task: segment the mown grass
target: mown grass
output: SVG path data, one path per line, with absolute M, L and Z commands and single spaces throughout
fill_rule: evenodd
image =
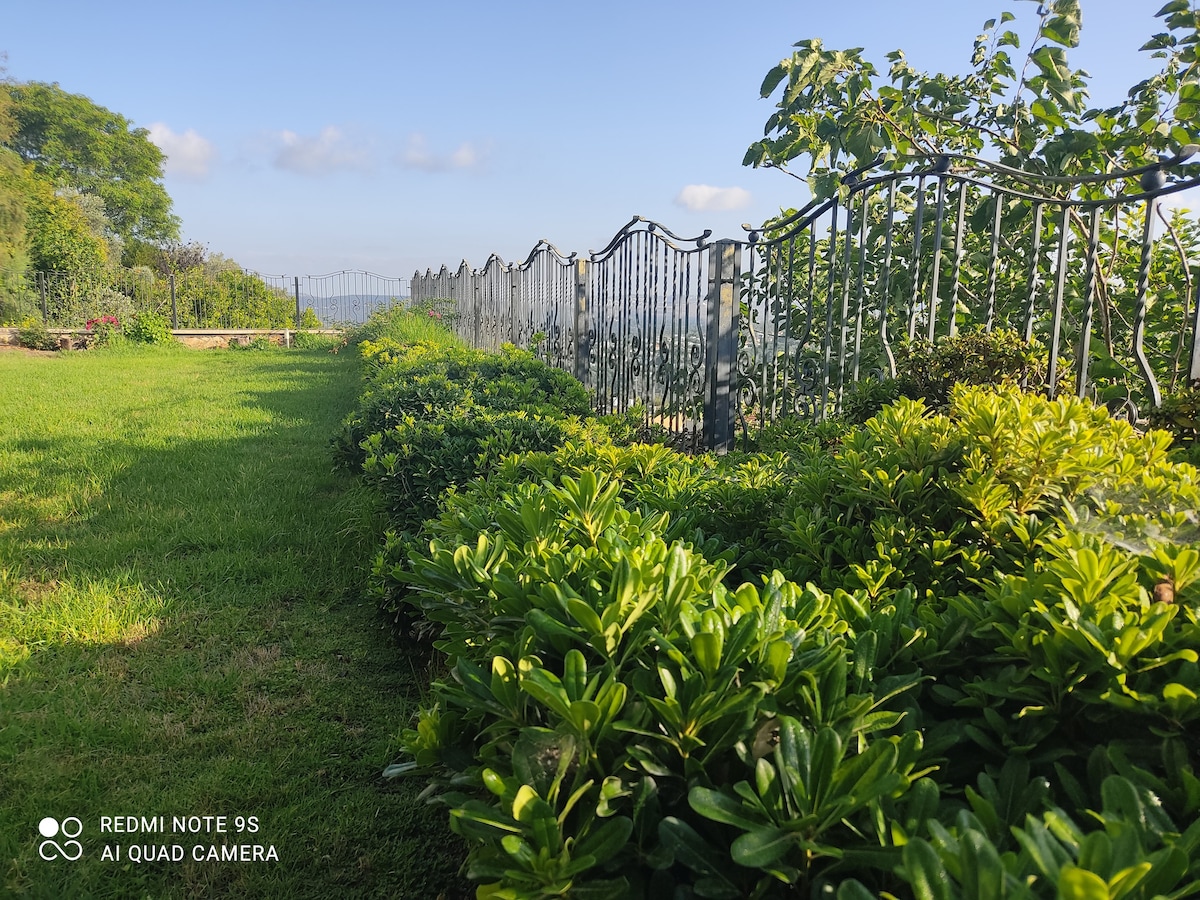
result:
M 396 757 L 396 738 L 420 701 L 421 679 L 379 626 L 373 604 L 358 595 L 365 565 L 379 537 L 372 501 L 349 475 L 332 471 L 329 441 L 360 387 L 353 353 L 127 350 L 40 356 L 0 353 L 0 828 L 1 894 L 20 897 L 432 897 L 458 894 L 461 849 L 447 840 L 445 814 L 418 801 L 419 782 L 384 782 L 379 772 Z M 102 816 L 230 816 L 226 834 L 101 834 Z M 46 816 L 81 820 L 83 856 L 76 862 L 40 858 L 38 824 Z M 194 844 L 273 845 L 279 862 L 196 862 L 189 857 Z M 189 855 L 181 862 L 130 862 L 130 844 L 180 844 Z M 258 833 L 236 834 L 235 816 L 258 817 Z M 101 859 L 105 846 L 124 845 L 121 861 Z

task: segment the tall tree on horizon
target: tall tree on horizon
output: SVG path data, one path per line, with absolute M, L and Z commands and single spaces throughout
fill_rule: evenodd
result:
M 33 172 L 61 189 L 71 188 L 100 198 L 115 236 L 128 246 L 135 242 L 163 243 L 178 240 L 180 221 L 171 211 L 172 202 L 162 183 L 164 154 L 149 138 L 148 129 L 137 127 L 123 116 L 98 105 L 84 95 L 68 93 L 56 83 L 9 83 L 5 86 L 15 128 L 3 143 L 33 167 Z
M 23 183 L 23 164 L 19 157 L 5 146 L 16 131 L 16 124 L 12 114 L 12 104 L 4 64 L 4 57 L 0 53 L 0 273 L 24 269 L 26 257 L 27 242 L 26 231 L 27 213 Z

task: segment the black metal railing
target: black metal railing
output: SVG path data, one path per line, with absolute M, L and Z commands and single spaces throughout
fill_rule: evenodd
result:
M 1200 184 L 1188 148 L 1180 156 L 1136 169 L 1078 179 L 1025 172 L 957 154 L 922 159 L 910 169 L 873 174 L 871 165 L 846 176 L 838 193 L 737 240 L 684 239 L 638 216 L 620 230 L 603 250 L 581 258 L 541 241 L 522 263 L 507 264 L 494 255 L 481 269 L 416 273 L 411 281 L 414 300 L 453 300 L 461 336 L 484 348 L 511 341 L 576 374 L 592 391 L 602 412 L 643 406 L 647 421 L 662 424 L 696 446 L 728 450 L 738 430 L 747 433 L 788 414 L 820 419 L 840 410 L 848 388 L 865 378 L 895 375 L 898 342 L 953 335 L 965 328 L 1010 329 L 1043 347 L 1051 393 L 1064 384 L 1136 421 L 1168 391 L 1200 380 L 1200 314 L 1195 290 L 1200 261 L 1200 223 L 1163 200 Z

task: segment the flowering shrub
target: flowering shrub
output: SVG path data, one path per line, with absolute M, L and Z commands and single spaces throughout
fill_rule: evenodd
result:
M 452 326 L 457 318 L 456 306 L 454 301 L 446 298 L 432 298 L 415 303 L 411 308 L 412 312 L 432 321 L 448 326 Z
M 120 332 L 120 323 L 118 317 L 111 315 L 105 315 L 87 320 L 84 328 L 92 337 L 91 346 L 104 346 L 111 342 L 112 338 Z
M 110 326 L 117 329 L 121 326 L 116 316 L 106 315 L 88 320 L 85 326 L 85 330 L 92 331 L 97 328 L 102 328 L 106 326 Z

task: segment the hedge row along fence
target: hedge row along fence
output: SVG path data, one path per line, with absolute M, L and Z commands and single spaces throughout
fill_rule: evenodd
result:
M 655 443 L 635 443 L 637 415 L 604 421 L 589 417 L 583 388 L 519 350 L 488 354 L 397 341 L 379 322 L 360 345 L 368 375 L 363 401 L 340 441 L 340 455 L 386 496 L 395 524 L 373 570 L 373 588 L 409 637 L 435 649 L 444 665 L 390 775 L 426 778 L 469 848 L 466 870 L 482 897 L 656 897 L 1184 898 L 1200 893 L 1200 520 L 1200 472 L 1172 456 L 1169 434 L 1143 434 L 1079 397 L 1047 399 L 1012 388 L 955 387 L 938 413 L 920 399 L 896 398 L 859 425 L 781 423 L 762 432 L 755 452 L 689 456 Z
M 903 340 L 950 338 L 965 330 L 1010 330 L 1035 343 L 1053 392 L 1088 397 L 1135 421 L 1144 419 L 1172 393 L 1200 381 L 1200 311 L 1195 288 L 1200 246 L 1200 223 L 1167 203 L 1186 203 L 1200 180 L 1191 161 L 1198 145 L 1188 144 L 1178 155 L 1135 168 L 1079 177 L 1044 175 L 961 154 L 917 156 L 902 170 L 891 170 L 879 159 L 843 176 L 828 198 L 815 200 L 738 239 L 713 239 L 709 231 L 687 239 L 639 216 L 628 222 L 601 251 L 565 254 L 543 240 L 519 263 L 493 255 L 477 270 L 463 263 L 412 275 L 413 299 L 453 301 L 459 335 L 478 348 L 536 344 L 539 356 L 582 380 L 605 413 L 640 406 L 647 424 L 661 423 L 695 447 L 722 450 L 776 421 L 799 415 L 818 420 L 842 412 L 847 391 L 863 380 L 892 378 L 904 371 L 897 354 Z

